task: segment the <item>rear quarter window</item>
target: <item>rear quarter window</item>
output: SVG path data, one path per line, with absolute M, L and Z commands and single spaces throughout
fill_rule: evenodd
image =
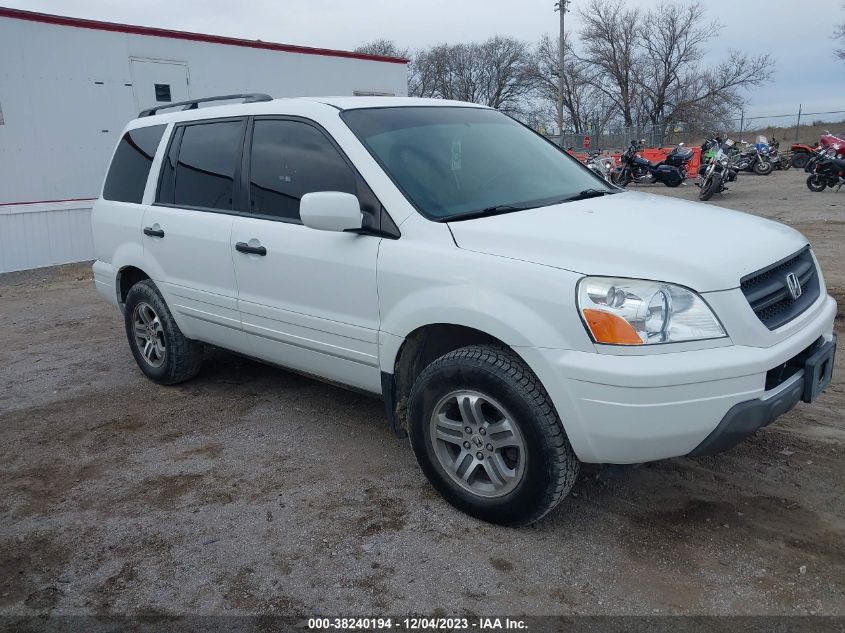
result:
M 166 127 L 165 125 L 158 125 L 131 130 L 126 133 L 120 141 L 109 168 L 103 192 L 103 198 L 107 200 L 134 203 L 140 204 L 154 157 Z

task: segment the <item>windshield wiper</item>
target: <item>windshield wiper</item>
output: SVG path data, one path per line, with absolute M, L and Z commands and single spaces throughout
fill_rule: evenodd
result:
M 536 208 L 537 205 L 519 205 L 507 204 L 505 205 L 497 205 L 478 210 L 464 213 L 458 213 L 438 218 L 440 222 L 458 221 L 492 216 L 512 212 Z
M 601 190 L 590 188 L 591 189 L 586 189 L 574 195 L 559 200 L 555 203 L 561 203 L 581 200 L 615 194 L 618 191 L 605 190 Z

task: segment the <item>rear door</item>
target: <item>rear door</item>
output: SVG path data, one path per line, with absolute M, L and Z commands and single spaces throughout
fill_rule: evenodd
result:
M 239 186 L 238 182 L 246 118 L 231 118 L 198 121 L 175 126 L 168 152 L 164 159 L 155 203 L 144 214 L 144 259 L 151 264 L 151 274 L 162 291 L 170 308 L 186 336 L 234 350 L 242 351 L 244 341 L 237 304 L 237 294 L 230 240 Z
M 244 179 L 244 208 L 249 210 L 236 219 L 231 237 L 243 327 L 253 355 L 269 361 L 374 392 L 381 392 L 378 362 L 378 336 L 379 316 L 376 277 L 376 260 L 381 237 L 315 230 L 302 225 L 298 207 L 303 194 L 319 191 L 340 191 L 357 195 L 366 216 L 381 208 L 373 193 L 327 134 L 315 124 L 300 119 L 263 117 L 254 119 L 245 147 L 245 165 L 250 164 L 249 177 Z M 237 244 L 258 252 L 240 252 Z
M 152 107 L 183 101 L 190 99 L 190 92 L 188 68 L 187 63 L 163 60 L 130 58 L 130 66 L 136 105 L 138 111 Z

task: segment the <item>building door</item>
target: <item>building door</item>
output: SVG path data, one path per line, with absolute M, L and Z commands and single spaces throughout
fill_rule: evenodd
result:
M 130 59 L 134 96 L 138 111 L 152 107 L 183 101 L 190 99 L 188 67 L 186 63 L 179 62 L 142 59 Z

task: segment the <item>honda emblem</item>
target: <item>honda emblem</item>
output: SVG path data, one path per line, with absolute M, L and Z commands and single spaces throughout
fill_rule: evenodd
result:
M 790 295 L 793 300 L 796 300 L 802 295 L 803 291 L 800 281 L 797 276 L 794 272 L 790 272 L 786 277 L 786 285 Z

